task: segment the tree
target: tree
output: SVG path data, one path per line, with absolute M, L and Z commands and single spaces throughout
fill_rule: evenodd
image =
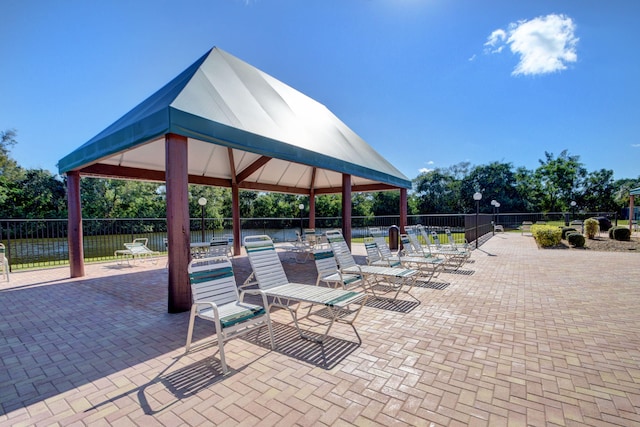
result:
M 583 165 L 579 160 L 579 156 L 573 156 L 569 155 L 567 150 L 563 150 L 556 159 L 552 153 L 545 152 L 545 160 L 539 160 L 540 164 L 535 173 L 536 179 L 540 182 L 542 190 L 540 208 L 544 211 L 554 212 L 568 209 L 570 201 L 575 197 L 582 185 L 587 172 Z
M 582 194 L 578 201 L 580 206 L 587 211 L 596 212 L 605 212 L 618 211 L 619 206 L 615 202 L 615 190 L 613 176 L 614 172 L 611 170 L 601 169 L 601 170 L 589 173 L 585 179 Z
M 430 171 L 421 173 L 413 182 L 418 201 L 417 203 L 419 212 L 424 214 L 433 213 L 452 213 L 457 203 L 456 179 L 450 173 L 442 169 L 438 168 Z
M 480 191 L 483 196 L 483 201 L 480 205 L 480 210 L 484 212 L 491 213 L 494 207 L 489 202 L 496 199 L 501 205 L 501 210 L 504 212 L 512 211 L 518 200 L 515 175 L 513 171 L 513 167 L 511 163 L 505 163 L 493 162 L 487 165 L 477 166 L 473 168 L 466 178 L 462 180 L 460 195 L 464 205 L 464 212 L 475 211 L 475 204 L 473 199 L 473 195 L 476 191 Z
M 16 129 L 12 129 L 5 131 L 0 131 L 0 176 L 5 177 L 9 181 L 15 181 L 24 178 L 24 171 L 10 155 L 11 149 L 17 142 L 16 138 L 17 134 Z

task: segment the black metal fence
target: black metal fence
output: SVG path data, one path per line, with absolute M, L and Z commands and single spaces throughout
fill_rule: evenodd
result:
M 0 223 L 0 240 L 6 247 L 6 252 L 12 270 L 63 265 L 68 264 L 67 219 L 47 219 L 21 220 L 3 219 Z M 131 218 L 127 219 L 83 219 L 83 247 L 86 262 L 106 261 L 114 258 L 114 251 L 123 248 L 123 244 L 137 238 L 147 238 L 150 249 L 162 252 L 166 251 L 164 240 L 167 236 L 167 223 L 165 218 Z M 567 217 L 567 213 L 547 214 L 510 214 L 495 215 L 479 214 L 477 228 L 475 214 L 431 215 L 414 215 L 408 217 L 408 225 L 421 224 L 431 229 L 442 230 L 449 228 L 461 240 L 465 238 L 470 242 L 492 232 L 492 220 L 506 228 L 516 228 L 525 220 L 535 222 L 540 220 L 557 221 Z M 241 220 L 241 238 L 250 235 L 267 234 L 276 242 L 296 240 L 296 231 L 309 226 L 308 218 L 246 218 Z M 232 219 L 225 218 L 191 218 L 190 223 L 192 241 L 210 240 L 232 234 Z M 379 227 L 386 231 L 392 226 L 399 224 L 399 216 L 352 217 L 352 237 L 361 238 L 369 235 L 368 227 Z M 342 227 L 342 217 L 317 217 L 314 225 L 318 232 Z M 592 216 L 613 216 L 608 213 L 580 213 L 570 219 L 585 219 Z

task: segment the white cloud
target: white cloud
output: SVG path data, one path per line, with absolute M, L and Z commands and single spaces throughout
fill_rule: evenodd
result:
M 423 173 L 427 173 L 433 171 L 433 169 L 427 168 L 420 168 L 418 172 L 421 174 Z
M 501 29 L 499 29 L 492 32 L 484 46 L 486 46 L 485 53 L 499 53 L 503 50 L 505 46 L 504 44 L 507 37 L 507 33 Z
M 579 40 L 575 35 L 575 25 L 572 19 L 565 15 L 550 14 L 546 16 L 538 17 L 528 21 L 524 20 L 509 24 L 507 32 L 501 29 L 493 31 L 485 44 L 485 53 L 500 53 L 507 44 L 513 53 L 519 55 L 520 60 L 512 74 L 517 75 L 534 75 L 551 73 L 567 69 L 567 64 L 577 61 L 576 45 Z
M 631 146 L 635 148 L 640 148 L 640 144 L 632 144 Z

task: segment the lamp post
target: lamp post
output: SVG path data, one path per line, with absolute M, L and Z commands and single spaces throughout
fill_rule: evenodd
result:
M 493 207 L 493 213 L 494 217 L 493 224 L 493 235 L 495 235 L 495 225 L 497 224 L 496 213 L 496 204 L 498 203 L 494 198 L 490 203 Z
M 300 203 L 298 206 L 298 207 L 300 211 L 300 235 L 302 239 L 303 233 L 303 216 L 304 204 Z
M 572 210 L 572 220 L 576 219 L 575 218 L 575 210 L 577 203 L 575 201 L 571 201 L 570 203 Z
M 498 225 L 499 223 L 499 211 L 500 203 L 496 201 L 495 205 L 496 211 L 496 223 L 494 224 Z
M 474 192 L 473 198 L 476 202 L 476 213 L 475 232 L 476 248 L 478 248 L 479 226 L 479 203 L 482 198 L 482 194 L 480 192 L 476 192 L 475 194 Z
M 201 207 L 201 237 L 203 243 L 205 240 L 205 207 L 207 203 L 207 199 L 203 197 L 202 197 L 198 199 L 198 203 Z

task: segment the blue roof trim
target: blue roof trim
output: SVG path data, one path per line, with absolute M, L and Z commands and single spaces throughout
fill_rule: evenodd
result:
M 298 147 L 276 140 L 232 127 L 172 108 L 170 108 L 171 124 L 169 132 L 208 142 L 275 158 L 309 165 L 338 172 L 352 175 L 398 187 L 412 189 L 412 181 L 381 172 L 352 163 Z
M 86 144 L 65 157 L 58 162 L 59 173 L 62 174 L 86 166 L 103 158 L 128 149 L 158 137 L 167 133 L 170 126 L 169 117 L 169 111 L 165 108 L 127 126 L 116 130 L 112 133 L 107 134 L 101 138 L 96 137 L 91 140 L 91 144 Z
M 640 195 L 640 187 L 633 189 L 630 190 L 630 195 Z

